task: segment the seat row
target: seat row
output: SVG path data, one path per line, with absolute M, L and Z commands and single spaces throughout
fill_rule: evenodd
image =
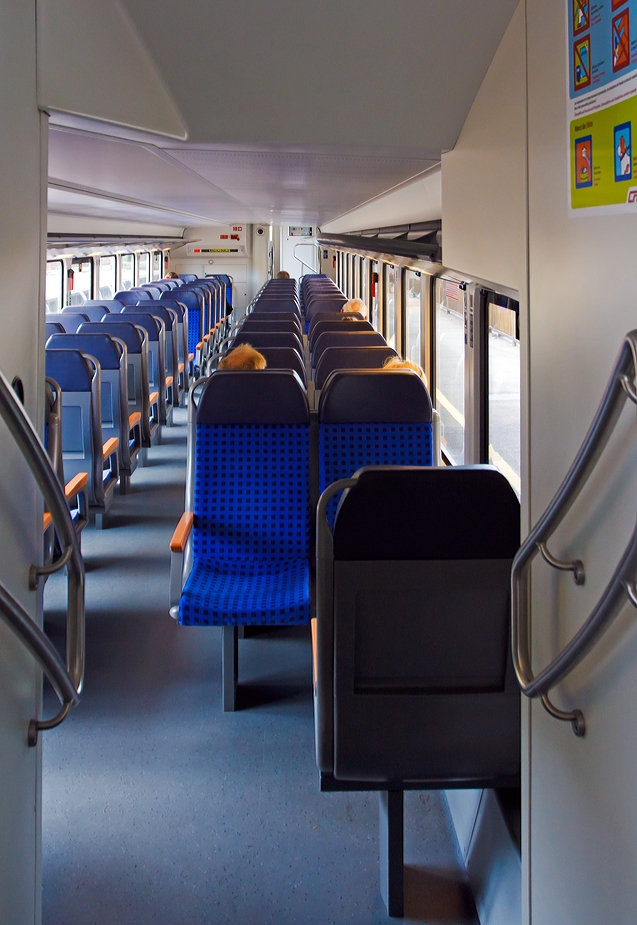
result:
M 186 393 L 195 372 L 194 355 L 189 350 L 189 324 L 194 310 L 187 303 L 196 302 L 198 312 L 205 305 L 212 305 L 212 292 L 226 296 L 231 285 L 216 280 L 202 281 L 202 285 L 172 279 L 117 293 L 118 299 L 83 303 L 81 313 L 75 308 L 47 317 L 46 371 L 52 404 L 57 408 L 46 437 L 59 431 L 59 439 L 51 439 L 51 456 L 59 455 L 54 464 L 62 481 L 86 475 L 85 493 L 76 510 L 76 522 L 83 526 L 88 515 L 78 510 L 87 506 L 101 528 L 118 482 L 121 494 L 129 490 L 130 479 L 138 464 L 143 464 L 148 448 L 160 440 L 160 426 L 172 424 L 173 409 Z M 200 352 L 206 347 L 206 340 L 195 345 Z
M 447 468 L 434 466 L 433 411 L 425 384 L 413 371 L 335 368 L 324 382 L 313 413 L 299 371 L 271 367 L 261 371 L 216 371 L 191 392 L 189 404 L 189 467 L 186 509 L 171 543 L 171 612 L 183 625 L 223 625 L 223 709 L 234 709 L 238 666 L 238 626 L 312 623 L 316 757 L 322 790 L 376 790 L 380 791 L 381 887 L 390 915 L 403 915 L 403 790 L 410 789 L 519 786 L 520 763 L 519 696 L 510 656 L 508 584 L 511 562 L 519 545 L 519 504 L 505 477 L 489 466 Z M 288 347 L 257 346 L 259 350 L 303 350 L 306 378 L 319 368 L 312 362 L 318 340 L 328 334 L 315 311 L 303 335 L 300 305 L 289 313 L 298 343 Z M 340 336 L 358 338 L 357 329 L 346 329 Z
M 268 369 L 261 371 L 216 371 L 204 383 L 198 406 L 194 386 L 189 400 L 189 436 L 186 511 L 172 540 L 171 613 L 183 624 L 236 626 L 243 625 L 306 623 L 310 620 L 310 569 L 314 512 L 319 495 L 329 485 L 367 465 L 434 465 L 433 408 L 424 382 L 412 371 L 349 370 L 335 371 L 321 395 L 318 412 L 311 412 L 306 391 L 296 372 Z M 231 652 L 223 668 L 228 681 L 224 691 L 224 709 L 233 709 L 236 683 L 235 657 Z M 335 498 L 328 514 L 334 520 L 337 503 Z
M 341 314 L 340 309 L 345 298 L 341 295 L 340 300 L 328 299 L 329 311 L 314 312 L 304 337 L 304 326 L 296 293 L 292 297 L 295 306 L 267 297 L 262 293 L 252 305 L 250 313 L 235 326 L 221 346 L 210 367 L 214 369 L 215 365 L 228 350 L 247 342 L 265 356 L 268 368 L 285 368 L 295 370 L 307 386 L 311 382 L 310 393 L 315 393 L 313 404 L 318 404 L 318 396 L 329 376 L 335 369 L 356 368 L 380 369 L 387 359 L 397 355 L 395 350 L 387 345 L 381 334 L 355 313 Z M 279 290 L 280 286 L 275 284 L 293 281 L 271 281 L 264 291 Z M 322 307 L 325 301 L 318 300 Z

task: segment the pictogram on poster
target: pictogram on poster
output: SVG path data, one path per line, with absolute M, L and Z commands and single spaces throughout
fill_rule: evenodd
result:
M 589 28 L 590 24 L 590 4 L 589 0 L 572 0 L 573 33 L 576 37 Z
M 570 204 L 573 215 L 584 209 L 601 210 L 608 213 L 637 211 L 637 186 L 631 183 L 636 173 L 632 143 L 633 125 L 637 126 L 637 37 L 637 0 L 567 0 L 568 40 L 568 122 L 570 181 Z

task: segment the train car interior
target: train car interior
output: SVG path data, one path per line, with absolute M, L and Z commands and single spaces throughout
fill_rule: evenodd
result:
M 637 819 L 634 700 L 637 693 L 636 223 L 637 41 L 637 0 L 270 0 L 5 0 L 0 35 L 2 337 L 0 353 L 0 925 L 379 925 L 392 919 L 432 925 L 633 925 Z

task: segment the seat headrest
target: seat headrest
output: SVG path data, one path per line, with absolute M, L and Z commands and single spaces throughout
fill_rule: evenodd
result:
M 109 309 L 103 305 L 87 305 L 85 303 L 82 307 L 82 314 L 86 315 L 89 321 L 100 321 L 103 316 L 110 313 Z
M 61 324 L 64 330 L 69 333 L 74 333 L 81 323 L 89 320 L 88 316 L 76 310 L 72 312 L 63 312 L 46 315 L 46 322 L 52 322 Z
M 300 333 L 302 331 L 301 322 L 299 316 L 296 312 L 274 312 L 260 311 L 256 314 L 252 313 L 246 317 L 246 321 L 257 321 L 261 323 L 269 321 L 292 321 Z
M 136 304 L 141 299 L 149 298 L 148 294 L 145 290 L 132 288 L 129 290 L 125 290 L 115 293 L 115 299 L 121 301 L 123 305 Z M 143 296 L 139 294 L 143 292 Z
M 237 334 L 232 343 L 232 348 L 236 347 L 243 343 L 248 343 L 258 351 L 261 347 L 290 347 L 295 349 L 302 350 L 302 345 L 299 337 L 295 332 L 279 331 L 274 331 L 270 333 L 266 331 L 246 330 L 245 333 L 241 331 Z
M 283 424 L 296 425 L 309 424 L 309 407 L 304 387 L 298 375 L 293 371 L 273 370 L 217 371 L 211 375 L 201 397 L 197 414 L 197 424 Z
M 105 299 L 101 300 L 89 300 L 83 304 L 82 309 L 84 312 L 88 306 L 103 306 L 111 312 L 116 313 L 122 312 L 123 304 L 120 300 L 114 299 Z
M 177 290 L 171 293 L 166 293 L 164 298 L 168 299 L 170 295 L 174 301 L 177 301 L 185 305 L 188 310 L 198 310 L 201 306 L 200 297 L 198 293 L 185 287 L 179 287 Z
M 79 350 L 83 353 L 89 354 L 97 359 L 102 369 L 110 369 L 115 370 L 119 369 L 119 363 L 122 353 L 122 347 L 112 340 L 111 336 L 105 332 L 95 333 L 55 334 L 47 341 L 46 349 L 72 349 Z
M 127 316 L 137 310 L 150 314 L 154 317 L 161 319 L 164 323 L 167 329 L 171 329 L 173 324 L 173 318 L 167 309 L 173 306 L 159 301 L 151 300 L 147 300 L 135 306 L 126 306 L 121 314 Z
M 132 323 L 142 327 L 147 331 L 149 341 L 158 341 L 161 328 L 160 321 L 148 312 L 138 311 L 126 311 L 126 306 L 120 316 L 120 320 L 126 319 Z M 102 321 L 108 321 L 108 315 Z M 129 306 L 132 308 L 136 308 L 136 306 Z
M 380 370 L 336 370 L 328 378 L 321 393 L 319 404 L 319 422 L 326 423 L 432 423 L 432 404 L 427 389 L 418 375 L 410 370 Z
M 333 320 L 323 320 L 314 326 L 310 326 L 309 334 L 310 350 L 322 332 L 344 332 L 353 331 L 357 333 L 364 332 L 374 332 L 374 328 L 368 321 L 348 318 L 340 313 L 338 313 L 338 317 Z
M 387 346 L 385 339 L 380 333 L 374 330 L 367 330 L 359 331 L 355 330 L 346 330 L 326 331 L 319 334 L 313 342 L 311 351 L 314 366 L 326 348 L 340 346 Z
M 314 378 L 316 389 L 322 389 L 330 374 L 336 370 L 371 369 L 381 369 L 388 358 L 397 355 L 396 351 L 388 346 L 364 346 L 362 347 L 330 347 L 325 349 L 317 363 Z
M 299 313 L 299 308 L 297 302 L 291 299 L 271 299 L 261 299 L 254 304 L 253 313 L 257 313 L 261 311 L 274 312 L 290 312 Z
M 101 322 L 92 323 L 86 323 L 80 326 L 77 333 L 103 333 L 106 329 L 106 333 L 123 341 L 126 345 L 129 354 L 140 354 L 142 351 L 143 341 L 143 337 L 137 329 L 131 322 L 123 320 L 123 316 L 119 314 L 111 314 L 104 316 Z M 104 324 L 109 325 L 105 330 Z
M 45 335 L 47 339 L 55 334 L 60 334 L 64 333 L 64 327 L 58 322 L 48 322 L 48 320 L 45 324 Z
M 168 291 L 164 292 L 158 300 L 152 300 L 146 303 L 144 307 L 149 306 L 155 306 L 162 305 L 176 312 L 178 316 L 179 321 L 183 321 L 185 313 L 188 307 L 182 299 L 178 295 Z
M 45 362 L 46 376 L 55 380 L 63 392 L 91 392 L 94 374 L 93 364 L 76 349 L 55 349 L 49 350 L 47 347 Z
M 455 467 L 371 467 L 360 470 L 357 486 L 344 492 L 337 512 L 334 530 L 334 557 L 341 560 L 411 560 L 512 559 L 520 546 L 520 507 L 517 497 L 505 477 L 492 466 L 459 466 Z
M 299 325 L 295 321 L 286 319 L 278 320 L 269 315 L 267 320 L 261 320 L 260 314 L 250 316 L 244 320 L 241 326 L 241 331 L 256 330 L 264 332 L 285 331 L 289 331 L 293 333 L 300 333 Z
M 288 369 L 293 370 L 298 373 L 304 384 L 306 380 L 306 376 L 304 364 L 301 356 L 297 349 L 287 347 L 264 347 L 259 350 L 266 360 L 267 368 L 282 369 Z

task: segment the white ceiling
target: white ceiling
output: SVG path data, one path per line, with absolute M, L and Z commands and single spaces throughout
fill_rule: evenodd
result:
M 39 50 L 44 62 L 39 102 L 51 112 L 49 175 L 51 179 L 50 215 L 117 218 L 195 226 L 211 223 L 300 221 L 324 224 L 424 172 L 439 161 L 442 150 L 452 147 L 518 0 L 268 0 L 267 4 L 248 0 L 162 0 L 159 8 L 156 0 L 37 0 L 47 15 L 40 18 Z M 121 34 L 126 36 L 127 91 L 116 80 L 108 94 L 109 73 L 119 73 Z M 138 84 L 131 68 L 131 47 L 137 42 L 144 65 Z M 176 141 L 172 126 L 182 121 L 188 140 Z M 162 108 L 167 100 L 171 105 L 163 137 Z M 71 54 L 70 41 L 82 44 L 82 56 Z M 143 101 L 152 95 L 153 101 L 148 119 Z M 107 32 L 103 23 L 111 19 L 120 23 Z

